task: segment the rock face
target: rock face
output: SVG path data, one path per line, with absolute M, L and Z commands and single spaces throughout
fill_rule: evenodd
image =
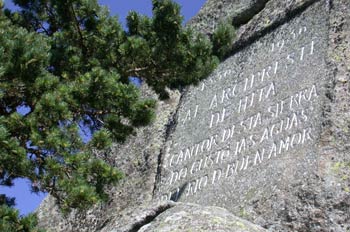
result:
M 294 179 L 304 179 L 311 175 L 317 161 L 315 142 L 320 135 L 325 94 L 329 79 L 324 58 L 327 50 L 327 12 L 325 3 L 319 3 L 314 5 L 298 17 L 258 40 L 221 63 L 215 72 L 199 86 L 190 88 L 183 98 L 178 113 L 178 122 L 167 144 L 163 164 L 162 176 L 163 196 L 175 200 L 182 198 L 198 203 L 214 204 L 233 208 L 238 207 L 250 197 L 269 194 L 284 185 L 289 186 Z
M 318 157 L 316 146 L 324 119 L 322 116 L 326 99 L 326 93 L 330 78 L 327 74 L 326 60 L 328 32 L 328 21 L 327 6 L 325 2 L 320 2 L 311 6 L 305 11 L 290 21 L 241 50 L 223 62 L 212 75 L 199 86 L 190 88 L 183 98 L 179 108 L 176 126 L 168 141 L 163 161 L 162 180 L 161 186 L 164 199 L 183 200 L 203 204 L 225 206 L 238 212 L 248 200 L 264 197 L 268 198 L 272 193 L 289 186 L 296 180 L 301 180 L 309 177 L 316 172 Z
M 168 102 L 160 102 L 157 120 L 154 125 L 142 129 L 124 145 L 115 146 L 108 156 L 115 165 L 125 172 L 127 176 L 120 186 L 110 189 L 111 201 L 82 214 L 73 213 L 63 220 L 52 199 L 47 198 L 38 211 L 41 225 L 52 231 L 100 231 L 104 232 L 167 231 L 241 231 L 265 231 L 261 227 L 271 231 L 350 231 L 350 34 L 350 0 L 247 0 L 209 0 L 191 23 L 191 27 L 210 35 L 220 20 L 227 20 L 238 26 L 237 37 L 232 44 L 232 53 L 208 78 L 196 87 L 190 87 L 181 97 L 176 92 Z M 152 95 L 148 90 L 145 95 Z
M 349 211 L 350 200 L 349 193 L 349 122 L 349 36 L 349 15 L 350 5 L 349 1 L 276 1 L 271 0 L 246 24 L 239 28 L 236 41 L 232 45 L 234 54 L 221 63 L 215 72 L 197 87 L 190 87 L 181 100 L 175 124 L 169 137 L 162 160 L 161 181 L 158 185 L 157 197 L 161 199 L 223 207 L 236 214 L 273 231 L 346 231 L 350 228 Z M 200 14 L 204 21 L 211 18 L 217 11 L 205 8 Z

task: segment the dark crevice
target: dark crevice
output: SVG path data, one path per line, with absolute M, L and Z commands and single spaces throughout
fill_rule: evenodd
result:
M 187 182 L 181 186 L 178 190 L 178 191 L 175 192 L 171 195 L 170 200 L 176 202 L 178 201 L 184 192 L 188 184 L 188 182 Z
M 232 17 L 231 22 L 232 20 L 232 25 L 238 28 L 238 27 L 247 23 L 256 15 L 261 11 L 264 9 L 266 4 L 269 0 L 258 0 L 254 3 L 252 3 L 252 7 L 250 7 L 244 10 L 238 14 Z
M 158 186 L 158 182 L 159 184 L 161 180 L 161 176 L 162 162 L 163 156 L 165 151 L 164 151 L 166 143 L 171 135 L 175 129 L 177 124 L 177 117 L 180 105 L 184 98 L 184 94 L 185 95 L 182 91 L 179 101 L 179 102 L 176 107 L 176 109 L 172 116 L 170 117 L 169 118 L 167 125 L 166 123 L 166 128 L 165 132 L 164 141 L 161 147 L 160 152 L 158 156 L 157 171 L 155 178 L 155 180 L 153 190 L 153 199 L 156 195 L 156 193 Z
M 334 7 L 333 2 L 333 0 L 328 0 L 329 8 L 331 11 Z
M 153 199 L 156 195 L 158 184 L 159 182 L 160 184 L 161 178 L 161 169 L 162 159 L 164 152 L 164 147 L 165 143 L 164 143 L 162 147 L 158 156 L 157 166 L 157 170 L 154 183 L 153 192 Z M 167 140 L 164 141 L 166 142 Z
M 184 100 L 184 98 L 187 92 L 188 88 L 184 88 L 186 89 L 181 90 L 179 102 L 174 113 L 173 114 L 170 118 L 166 126 L 167 127 L 165 135 L 165 140 L 166 142 L 175 129 L 177 124 L 177 117 L 179 109 L 179 107 Z
M 259 31 L 257 31 L 251 36 L 245 39 L 241 39 L 235 42 L 234 43 L 232 47 L 231 51 L 228 56 L 230 56 L 242 50 L 256 41 L 260 38 L 270 33 L 280 26 L 290 21 L 294 18 L 299 15 L 307 9 L 307 8 L 315 3 L 321 1 L 319 0 L 314 0 L 306 3 L 286 13 L 286 15 L 280 19 L 275 21 L 269 26 Z
M 167 205 L 163 205 L 157 208 L 152 214 L 148 215 L 144 218 L 134 224 L 131 229 L 126 232 L 135 232 L 139 231 L 139 229 L 145 225 L 149 224 L 150 223 L 158 216 L 165 211 L 174 206 L 173 204 L 165 204 Z

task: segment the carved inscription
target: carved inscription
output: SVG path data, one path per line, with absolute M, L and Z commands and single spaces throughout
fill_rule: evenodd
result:
M 242 173 L 267 164 L 272 160 L 281 158 L 315 141 L 315 129 L 311 122 L 316 105 L 320 95 L 320 87 L 318 81 L 310 81 L 305 84 L 296 83 L 292 86 L 288 86 L 288 81 L 292 78 L 302 78 L 300 73 L 295 72 L 295 68 L 302 69 L 313 60 L 318 48 L 317 38 L 310 36 L 306 26 L 301 26 L 297 29 L 291 29 L 285 32 L 274 41 L 264 43 L 258 48 L 264 51 L 269 58 L 264 63 L 259 56 L 252 56 L 240 63 L 243 69 L 237 69 L 237 67 L 227 68 L 213 75 L 196 88 L 198 96 L 194 98 L 195 104 L 182 108 L 178 116 L 178 122 L 184 130 L 190 127 L 208 132 L 203 136 L 190 135 L 196 138 L 195 142 L 177 141 L 167 147 L 163 164 L 163 168 L 166 172 L 162 179 L 161 200 L 167 200 L 193 196 L 211 186 L 219 185 L 239 176 Z

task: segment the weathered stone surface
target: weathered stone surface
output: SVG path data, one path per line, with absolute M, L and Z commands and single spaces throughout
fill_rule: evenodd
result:
M 163 158 L 162 181 L 159 185 L 158 198 L 163 199 L 170 199 L 183 202 L 192 202 L 203 205 L 215 205 L 224 207 L 235 214 L 274 231 L 347 231 L 350 227 L 349 210 L 350 202 L 348 177 L 350 173 L 349 163 L 350 155 L 349 115 L 350 111 L 349 74 L 350 68 L 349 49 L 349 18 L 350 2 L 345 0 L 329 1 L 284 1 L 270 0 L 260 12 L 239 29 L 237 38 L 233 45 L 233 51 L 239 51 L 224 61 L 211 76 L 198 87 L 190 88 L 182 99 L 178 113 L 177 121 L 168 140 Z
M 350 43 L 350 0 L 247 0 L 209 0 L 198 15 L 191 22 L 193 27 L 210 35 L 220 20 L 227 19 L 242 25 L 238 28 L 236 40 L 232 43 L 232 56 L 222 63 L 211 76 L 197 87 L 191 87 L 182 97 L 178 108 L 178 94 L 169 102 L 160 102 L 157 122 L 151 127 L 141 129 L 136 137 L 131 138 L 124 146 L 116 146 L 110 156 L 110 161 L 125 172 L 127 177 L 118 187 L 111 189 L 112 200 L 108 204 L 99 206 L 82 215 L 72 214 L 64 221 L 59 214 L 53 200 L 48 197 L 39 210 L 40 223 L 53 231 L 100 231 L 104 232 L 165 231 L 200 231 L 210 225 L 219 227 L 208 231 L 235 231 L 223 229 L 231 222 L 242 222 L 224 210 L 211 206 L 220 206 L 237 216 L 244 218 L 271 231 L 350 231 Z M 176 204 L 167 202 L 151 203 L 160 199 L 180 201 Z M 168 224 L 176 215 L 180 220 L 178 224 Z M 231 219 L 221 224 L 223 218 Z M 187 202 L 196 203 L 204 207 L 193 205 Z
M 215 207 L 208 207 L 192 204 L 184 204 L 180 203 L 157 216 L 151 223 L 145 225 L 138 230 L 138 232 L 190 232 L 194 231 L 207 232 L 257 232 L 267 231 L 261 227 L 244 220 L 233 215 L 230 212 L 223 208 Z
M 163 192 L 168 199 L 185 198 L 194 202 L 237 208 L 250 196 L 266 194 L 283 185 L 289 185 L 291 174 L 295 178 L 304 178 L 310 175 L 317 159 L 315 151 L 315 142 L 320 134 L 322 107 L 324 102 L 327 82 L 325 57 L 327 52 L 328 22 L 327 6 L 323 4 L 316 4 L 299 16 L 245 48 L 222 63 L 214 73 L 198 87 L 192 87 L 186 94 L 179 109 L 177 125 L 168 142 L 163 162 L 162 179 Z M 178 196 L 171 191 L 179 189 Z
M 180 96 L 179 92 L 171 92 L 170 99 L 163 101 L 159 101 L 156 113 L 157 117 L 155 121 L 151 126 L 140 128 L 137 132 L 137 136 L 132 136 L 123 144 L 115 144 L 109 152 L 103 153 L 97 153 L 101 158 L 106 159 L 124 173 L 125 177 L 117 186 L 110 189 L 110 201 L 105 204 L 100 204 L 88 211 L 84 212 L 78 214 L 74 211 L 65 218 L 61 216 L 53 198 L 49 197 L 42 203 L 37 211 L 39 218 L 40 226 L 46 228 L 50 231 L 96 231 L 101 229 L 108 223 L 121 215 L 124 211 L 133 207 L 141 205 L 152 200 L 158 166 L 158 155 L 162 152 L 163 144 L 165 140 L 167 131 L 167 124 L 176 110 Z M 158 98 L 148 87 L 144 85 L 142 89 L 143 96 L 149 98 Z

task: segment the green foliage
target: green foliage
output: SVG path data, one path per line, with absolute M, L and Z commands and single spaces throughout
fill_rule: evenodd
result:
M 138 89 L 130 82 L 129 77 L 138 77 L 152 87 L 161 98 L 168 98 L 168 89 L 180 88 L 197 83 L 208 75 L 218 63 L 229 47 L 233 34 L 231 27 L 223 26 L 213 35 L 213 42 L 204 36 L 182 27 L 182 19 L 179 6 L 169 0 L 153 0 L 153 17 L 149 18 L 132 11 L 127 18 L 128 30 L 124 31 L 116 17 L 112 17 L 105 8 L 99 6 L 96 0 L 13 0 L 22 9 L 19 13 L 2 9 L 3 3 L 0 2 L 0 184 L 10 186 L 16 178 L 23 177 L 31 180 L 33 191 L 48 192 L 55 197 L 63 210 L 67 211 L 71 208 L 85 209 L 94 204 L 107 199 L 105 186 L 117 183 L 123 175 L 114 167 L 93 155 L 92 150 L 109 148 L 113 141 L 124 141 L 128 135 L 135 133 L 135 128 L 150 124 L 154 118 L 155 101 L 151 99 L 142 99 Z M 4 206 L 0 211 L 17 227 L 21 220 L 32 225 L 32 219 L 18 219 L 18 213 Z M 84 144 L 81 133 L 85 130 L 94 135 L 89 142 Z M 7 226 L 8 222 L 3 217 L 1 226 Z M 18 113 L 19 108 L 26 109 L 26 113 Z M 2 205 L 10 202 L 3 200 Z
M 34 214 L 29 214 L 28 216 L 24 217 L 19 217 L 19 215 L 18 211 L 5 205 L 0 205 L 0 231 L 13 232 L 42 232 L 44 231 L 36 228 L 37 224 L 37 220 Z
M 225 58 L 229 53 L 231 51 L 232 41 L 235 36 L 235 30 L 233 26 L 233 25 L 228 22 L 223 21 L 219 23 L 218 27 L 214 32 L 212 36 L 214 54 L 221 59 Z

